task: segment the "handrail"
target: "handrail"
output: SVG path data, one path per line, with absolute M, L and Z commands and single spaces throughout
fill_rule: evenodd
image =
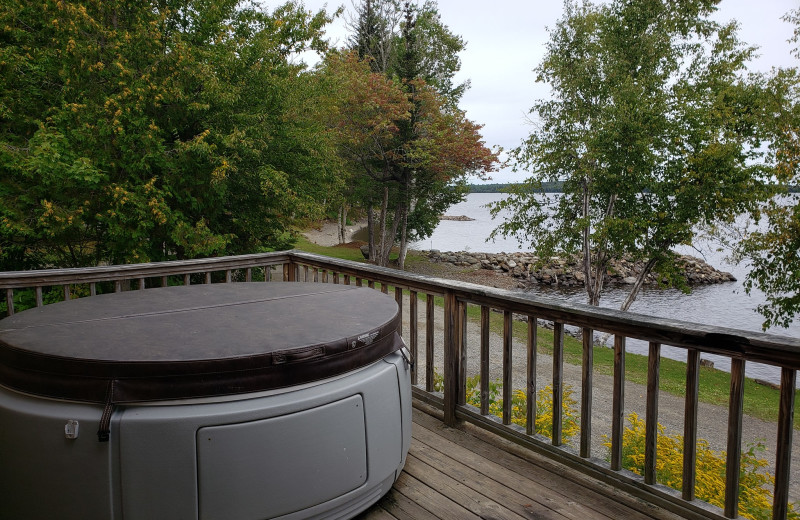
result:
M 63 298 L 71 298 L 70 286 L 88 283 L 94 296 L 96 283 L 114 282 L 116 291 L 122 290 L 126 280 L 139 280 L 139 288 L 168 285 L 170 277 L 183 277 L 182 283 L 192 283 L 191 275 L 204 274 L 203 283 L 211 283 L 213 272 L 225 272 L 224 281 L 251 280 L 253 269 L 263 269 L 263 280 L 269 281 L 276 266 L 281 280 L 379 286 L 385 294 L 393 286 L 395 299 L 403 312 L 404 291 L 408 291 L 409 346 L 416 364 L 412 373 L 414 396 L 443 409 L 446 424 L 453 425 L 464 420 L 549 456 L 575 469 L 607 482 L 687 518 L 735 518 L 738 512 L 739 460 L 742 438 L 742 393 L 745 363 L 758 362 L 781 367 L 781 402 L 779 411 L 773 519 L 784 519 L 787 515 L 792 445 L 796 372 L 800 367 L 800 340 L 791 338 L 654 317 L 543 298 L 456 281 L 440 279 L 292 250 L 276 253 L 76 269 L 59 269 L 0 273 L 0 290 L 5 290 L 9 315 L 14 313 L 14 290 L 35 288 L 37 306 L 43 305 L 42 292 L 44 287 L 63 286 Z M 699 353 L 711 353 L 732 359 L 728 430 L 728 457 L 725 507 L 723 512 L 694 499 L 695 462 L 698 404 Z M 561 445 L 561 415 L 554 414 L 551 439 L 534 434 L 537 354 L 537 322 L 552 322 L 554 332 L 552 385 L 554 409 L 559 409 L 564 390 L 563 336 L 566 325 L 577 327 L 583 334 L 581 433 L 580 452 Z M 658 379 L 662 344 L 687 349 L 684 433 L 684 488 L 682 494 L 655 483 L 655 466 L 658 412 Z M 650 343 L 646 409 L 646 449 L 644 477 L 639 477 L 620 468 L 624 424 L 626 337 Z M 610 464 L 591 457 L 591 401 L 593 389 L 592 337 L 594 330 L 614 334 L 614 381 Z M 503 312 L 502 367 L 504 409 L 499 419 L 488 414 L 489 334 L 489 311 Z M 481 409 L 465 404 L 467 361 L 467 305 L 480 307 L 480 361 Z M 528 421 L 525 429 L 512 424 L 510 406 L 513 369 L 524 365 Z M 434 329 L 436 296 L 444 299 L 443 334 L 440 347 L 444 356 L 442 393 L 434 392 Z M 527 316 L 528 325 L 526 360 L 512 360 L 512 315 Z M 425 359 L 418 359 L 418 331 L 425 330 Z M 424 316 L 419 316 L 419 295 L 427 295 Z M 417 383 L 424 372 L 424 388 Z M 245 275 L 231 275 L 240 270 Z

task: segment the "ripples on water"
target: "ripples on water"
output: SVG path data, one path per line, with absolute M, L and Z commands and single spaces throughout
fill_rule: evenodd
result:
M 699 251 L 686 247 L 681 253 L 699 256 L 718 269 L 732 273 L 738 281 L 728 283 L 695 287 L 690 295 L 673 289 L 662 290 L 646 287 L 631 307 L 631 312 L 751 331 L 761 331 L 762 317 L 754 309 L 765 300 L 763 294 L 755 290 L 749 296 L 745 293 L 742 282 L 747 272 L 746 266 L 730 264 L 726 259 L 727 252 L 705 247 Z M 465 215 L 476 220 L 467 222 L 455 221 L 441 221 L 431 237 L 411 245 L 416 249 L 437 249 L 443 251 L 467 251 L 492 253 L 526 251 L 531 247 L 521 248 L 515 239 L 499 238 L 493 241 L 486 241 L 499 221 L 493 221 L 486 204 L 500 200 L 504 195 L 477 193 L 468 195 L 466 201 L 453 206 L 448 211 L 448 215 Z M 534 294 L 585 304 L 586 298 L 582 288 L 557 288 L 538 286 L 531 290 Z M 780 378 L 780 371 L 777 367 L 748 363 L 746 369 L 748 376 L 778 383 Z M 601 298 L 601 307 L 619 308 L 627 293 L 627 289 L 610 287 Z M 771 334 L 800 338 L 800 325 L 796 321 L 787 329 L 777 328 L 769 330 Z M 686 361 L 685 349 L 663 346 L 662 352 L 666 357 Z M 628 351 L 647 355 L 648 346 L 645 342 L 629 339 L 626 345 Z M 705 354 L 702 358 L 714 361 L 715 367 L 727 371 L 730 366 L 729 358 Z

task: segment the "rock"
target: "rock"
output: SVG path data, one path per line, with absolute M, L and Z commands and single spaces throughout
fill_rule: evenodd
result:
M 441 217 L 440 215 L 440 220 L 457 221 L 474 221 L 475 219 L 463 215 L 457 216 L 450 216 L 442 215 Z
M 544 265 L 538 265 L 539 258 L 528 253 L 483 253 L 463 251 L 442 253 L 438 250 L 430 250 L 427 257 L 433 262 L 441 262 L 474 269 L 482 268 L 522 279 L 529 284 L 539 283 L 571 287 L 585 285 L 582 256 L 578 255 L 568 258 L 551 257 Z M 676 261 L 676 267 L 683 271 L 686 281 L 691 285 L 720 283 L 736 280 L 731 274 L 719 271 L 702 260 L 688 256 L 679 256 Z M 641 261 L 634 262 L 626 258 L 611 261 L 606 272 L 607 283 L 630 285 L 635 283 L 644 265 Z M 651 273 L 645 279 L 644 284 L 654 285 L 659 283 L 659 277 Z M 367 246 L 360 248 L 366 259 L 368 254 Z
M 362 245 L 360 248 L 360 250 L 362 254 L 365 259 L 369 260 L 369 246 L 367 245 Z

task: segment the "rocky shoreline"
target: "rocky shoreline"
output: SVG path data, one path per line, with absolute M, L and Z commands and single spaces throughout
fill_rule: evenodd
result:
M 545 285 L 567 287 L 580 287 L 584 285 L 584 276 L 581 257 L 569 258 L 552 258 L 542 263 L 531 253 L 501 253 L 443 252 L 436 250 L 420 252 L 426 255 L 431 262 L 449 264 L 454 266 L 488 270 L 517 279 L 522 285 Z M 684 274 L 686 281 L 690 286 L 708 284 L 714 284 L 737 281 L 732 274 L 718 270 L 701 259 L 686 255 L 680 255 L 677 260 L 677 266 Z M 634 262 L 624 259 L 612 261 L 607 272 L 607 283 L 619 285 L 633 285 L 643 266 L 643 262 Z M 645 285 L 657 285 L 660 279 L 651 273 L 645 280 Z

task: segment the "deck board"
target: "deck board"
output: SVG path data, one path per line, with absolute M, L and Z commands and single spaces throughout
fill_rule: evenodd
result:
M 504 448 L 503 441 L 494 442 L 482 435 L 477 436 L 461 429 L 446 428 L 437 418 L 415 408 L 413 414 L 412 443 L 404 470 L 391 491 L 366 512 L 359 516 L 358 520 L 405 520 L 431 518 L 477 520 L 614 520 L 622 518 L 628 520 L 671 519 L 676 517 L 660 509 L 638 503 L 633 499 L 621 501 L 617 494 L 609 494 L 599 483 L 596 489 L 564 476 L 569 470 L 550 462 L 538 464 L 534 457 L 525 457 Z

